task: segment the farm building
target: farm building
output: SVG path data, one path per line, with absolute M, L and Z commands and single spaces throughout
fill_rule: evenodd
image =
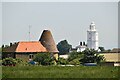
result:
M 21 58 L 26 61 L 30 60 L 28 59 L 33 59 L 35 54 L 39 53 L 43 54 L 41 53 L 48 52 L 53 55 L 53 58 L 54 56 L 57 61 L 58 57 L 58 51 L 53 38 L 51 32 L 48 30 L 44 30 L 40 39 L 40 41 L 22 41 L 15 43 L 14 44 L 10 43 L 10 46 L 6 47 L 3 47 L 2 52 L 2 58 L 10 57 L 17 58 Z
M 103 53 L 99 55 L 103 55 L 105 59 L 105 64 L 102 65 L 109 65 L 116 66 L 120 66 L 120 53 Z
M 33 55 L 39 52 L 47 52 L 46 48 L 44 47 L 43 46 L 39 41 L 21 41 L 23 42 L 14 43 L 16 44 L 11 44 L 10 47 L 3 48 L 3 57 L 2 55 L 3 58 L 7 57 L 20 58 L 21 58 L 27 61 L 28 60 L 33 58 L 35 56 Z

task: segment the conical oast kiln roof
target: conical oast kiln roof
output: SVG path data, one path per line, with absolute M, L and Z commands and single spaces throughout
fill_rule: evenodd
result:
M 58 50 L 55 43 L 52 35 L 50 31 L 48 30 L 44 30 L 42 34 L 40 39 L 39 40 L 43 46 L 47 49 L 48 52 L 58 52 Z

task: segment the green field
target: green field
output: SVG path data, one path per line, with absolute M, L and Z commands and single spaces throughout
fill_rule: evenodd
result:
M 90 67 L 86 66 L 23 66 L 7 67 L 3 66 L 2 69 L 2 78 L 117 78 L 118 76 L 118 67 L 106 66 L 88 66 Z

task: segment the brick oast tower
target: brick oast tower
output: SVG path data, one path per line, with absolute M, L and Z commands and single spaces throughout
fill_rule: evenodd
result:
M 57 61 L 58 59 L 58 52 L 59 52 L 57 48 L 53 37 L 51 32 L 49 31 L 51 30 L 43 30 L 43 32 L 39 40 L 43 46 L 47 49 L 47 51 L 53 54 L 53 55 L 56 59 Z

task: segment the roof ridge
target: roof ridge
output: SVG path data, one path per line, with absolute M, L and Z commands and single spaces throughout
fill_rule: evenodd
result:
M 40 42 L 38 41 L 19 41 L 19 43 L 27 43 L 36 42 Z

